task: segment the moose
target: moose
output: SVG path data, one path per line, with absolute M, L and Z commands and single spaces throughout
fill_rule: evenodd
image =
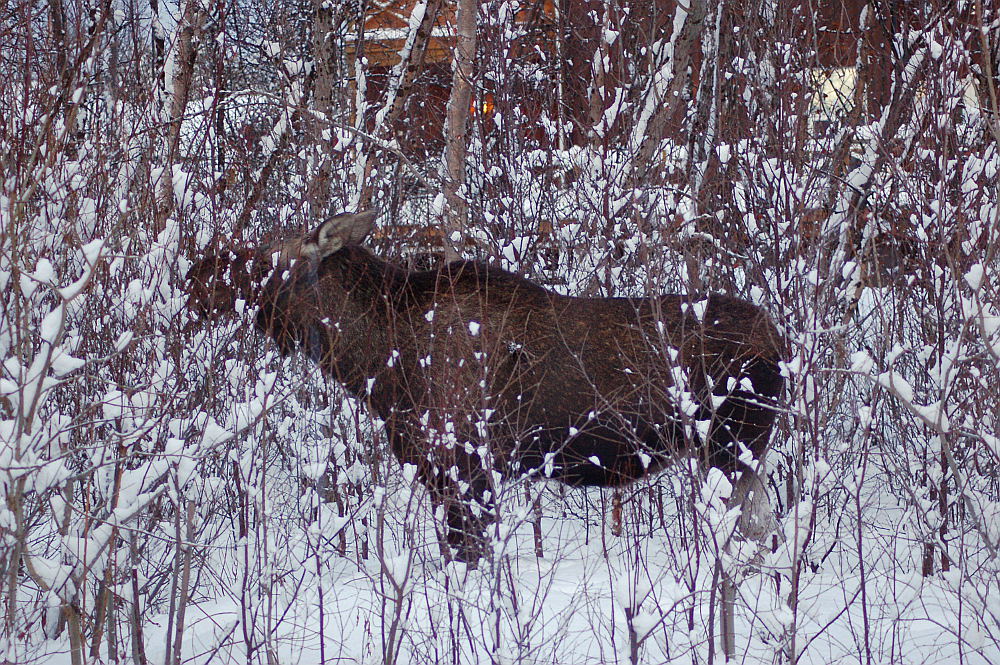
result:
M 446 554 L 475 563 L 487 542 L 486 527 L 494 518 L 498 482 L 527 475 L 579 486 L 621 486 L 659 471 L 680 455 L 693 455 L 730 475 L 749 470 L 747 452 L 757 459 L 766 451 L 783 387 L 780 361 L 785 357 L 785 340 L 764 310 L 744 300 L 716 293 L 701 299 L 679 295 L 632 298 L 563 296 L 507 271 L 480 262 L 459 260 L 428 271 L 410 271 L 378 258 L 361 245 L 375 227 L 375 211 L 336 214 L 305 235 L 272 247 L 213 249 L 194 263 L 187 274 L 188 308 L 202 319 L 256 309 L 255 325 L 283 353 L 303 352 L 384 422 L 389 444 L 399 463 L 413 465 L 435 504 L 446 509 Z

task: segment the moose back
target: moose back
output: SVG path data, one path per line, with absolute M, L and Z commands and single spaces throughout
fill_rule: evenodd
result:
M 723 294 L 696 301 L 677 294 L 645 298 L 582 298 L 559 295 L 514 274 L 477 262 L 457 261 L 431 271 L 411 272 L 381 260 L 360 245 L 374 227 L 375 212 L 336 215 L 309 234 L 272 249 L 219 249 L 199 260 L 188 273 L 189 308 L 206 318 L 235 312 L 237 299 L 256 306 L 256 326 L 286 354 L 300 349 L 384 421 L 391 449 L 401 463 L 413 464 L 435 503 L 446 506 L 448 541 L 461 559 L 475 560 L 481 553 L 499 479 L 531 474 L 575 485 L 621 485 L 658 471 L 680 454 L 693 454 L 728 473 L 745 468 L 738 459 L 744 447 L 760 458 L 768 443 L 783 382 L 779 366 L 785 342 L 763 309 Z

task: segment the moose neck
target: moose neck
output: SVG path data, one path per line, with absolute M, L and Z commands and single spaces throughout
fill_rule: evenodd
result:
M 402 298 L 406 298 L 408 272 L 377 258 L 361 247 L 349 246 L 323 260 L 316 285 L 322 295 L 318 309 L 320 317 L 317 322 L 327 343 L 316 361 L 356 396 L 368 396 L 374 378 L 376 384 L 383 383 L 389 357 L 399 343 L 393 322 L 398 318 L 394 314 Z M 335 298 L 326 299 L 325 294 L 336 292 L 343 298 L 339 303 Z

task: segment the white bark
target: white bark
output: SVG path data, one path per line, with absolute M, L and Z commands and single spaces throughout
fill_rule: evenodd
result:
M 456 20 L 457 40 L 453 62 L 453 77 L 445 124 L 444 184 L 445 204 L 443 223 L 445 258 L 451 260 L 459 258 L 460 241 L 467 222 L 468 210 L 465 189 L 465 166 L 469 136 L 469 116 L 472 97 L 478 14 L 478 4 L 476 0 L 459 0 Z
M 443 0 L 423 0 L 416 3 L 410 15 L 408 35 L 400 52 L 400 61 L 396 64 L 385 102 L 376 115 L 374 133 L 376 139 L 390 138 L 395 124 L 400 115 L 413 83 L 422 69 L 427 47 L 431 37 L 433 27 L 439 13 Z M 352 209 L 359 210 L 370 208 L 375 191 L 370 179 L 374 165 L 372 160 L 378 145 L 373 145 L 362 151 L 356 163 L 357 192 L 352 201 Z M 359 128 L 363 128 L 364 96 L 359 93 L 357 109 Z M 361 66 L 355 66 L 360 86 L 363 74 Z
M 706 15 L 706 3 L 702 0 L 691 0 L 687 8 L 681 3 L 677 3 L 673 29 L 664 59 L 654 59 L 664 63 L 651 72 L 642 111 L 634 129 L 630 144 L 633 154 L 633 172 L 640 178 L 646 173 L 666 132 L 668 120 L 680 109 L 685 108 L 689 98 L 688 89 L 691 78 L 693 55 L 701 42 L 701 36 Z
M 183 118 L 187 107 L 200 34 L 205 15 L 198 0 L 187 0 L 175 36 L 175 46 L 170 57 L 164 65 L 164 78 L 167 94 L 163 109 L 166 132 L 164 139 L 164 161 L 155 186 L 156 198 L 155 231 L 162 230 L 175 207 L 173 179 L 173 167 L 178 158 Z M 154 34 L 160 22 L 154 16 Z
M 314 0 L 313 45 L 314 95 L 314 110 L 322 117 L 311 119 L 313 142 L 317 163 L 309 189 L 308 202 L 312 219 L 317 222 L 324 216 L 329 199 L 329 185 L 332 171 L 333 145 L 328 133 L 329 121 L 332 120 L 335 65 L 334 38 L 335 25 L 333 5 L 329 0 Z

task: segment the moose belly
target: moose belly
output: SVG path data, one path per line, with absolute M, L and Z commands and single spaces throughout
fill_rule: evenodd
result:
M 551 478 L 575 486 L 614 486 L 627 484 L 662 469 L 683 446 L 676 445 L 679 426 L 671 425 L 630 427 L 626 429 L 599 423 L 593 423 L 580 429 L 566 428 L 536 432 L 518 446 L 515 465 L 522 471 L 536 471 L 536 477 Z

